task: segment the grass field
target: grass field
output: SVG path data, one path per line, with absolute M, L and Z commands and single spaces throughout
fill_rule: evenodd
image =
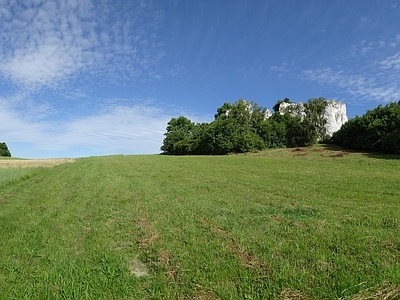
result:
M 340 299 L 398 299 L 400 293 L 400 158 L 348 152 L 319 146 L 312 148 L 281 149 L 243 155 L 215 156 L 116 156 L 81 158 L 74 162 L 47 167 L 0 169 L 0 299 Z

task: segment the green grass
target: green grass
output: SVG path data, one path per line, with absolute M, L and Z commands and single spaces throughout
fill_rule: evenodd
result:
M 0 188 L 4 188 L 8 185 L 16 184 L 19 181 L 25 180 L 26 179 L 33 175 L 33 170 L 28 168 L 16 168 L 12 169 L 6 168 L 8 169 L 1 169 L 0 167 Z
M 318 147 L 305 149 L 279 149 L 248 155 L 180 157 L 164 156 L 111 156 L 78 159 L 75 163 L 36 169 L 26 176 L 0 187 L 0 299 L 333 299 L 353 297 L 369 290 L 376 291 L 383 287 L 392 291 L 400 286 L 400 160 L 395 157 L 350 153 Z

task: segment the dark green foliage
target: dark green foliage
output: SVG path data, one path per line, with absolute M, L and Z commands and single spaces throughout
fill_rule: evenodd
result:
M 214 121 L 210 123 L 195 124 L 185 117 L 173 118 L 168 123 L 167 130 L 161 149 L 164 154 L 181 155 L 221 155 L 229 153 L 242 153 L 269 148 L 307 146 L 316 142 L 317 133 L 315 125 L 307 118 L 303 120 L 299 117 L 294 117 L 288 112 L 281 116 L 279 110 L 279 106 L 282 102 L 291 103 L 289 99 L 279 100 L 274 107 L 275 112 L 270 118 L 266 119 L 265 116 L 266 108 L 260 107 L 256 103 L 247 101 L 240 99 L 233 104 L 226 102 L 222 107 L 218 108 L 214 117 Z
M 225 154 L 233 151 L 234 147 L 234 143 L 233 138 L 235 131 L 240 127 L 237 127 L 233 119 L 223 117 L 222 119 L 218 118 L 213 122 L 209 126 L 208 131 L 208 135 L 206 140 L 209 146 L 209 154 Z
M 287 144 L 286 135 L 286 124 L 282 120 L 283 117 L 278 113 L 274 113 L 272 117 L 262 122 L 261 123 L 258 129 L 258 134 L 264 142 L 266 148 L 279 148 L 283 147 Z
M 344 124 L 338 132 L 334 133 L 332 140 L 334 143 L 353 149 L 381 152 L 387 153 L 400 154 L 400 104 L 393 102 L 384 106 L 380 105 L 374 109 L 366 112 L 362 117 L 357 116 Z
M 192 132 L 195 126 L 195 124 L 185 117 L 181 116 L 178 118 L 173 118 L 168 122 L 165 135 L 166 136 L 163 142 L 161 149 L 164 153 L 169 154 L 185 154 L 189 150 L 190 146 Z
M 310 98 L 304 105 L 305 110 L 306 114 L 306 118 L 313 124 L 314 124 L 316 132 L 317 132 L 317 138 L 318 140 L 322 140 L 326 138 L 326 130 L 325 126 L 326 124 L 326 120 L 324 117 L 324 111 L 326 107 L 327 103 L 327 99 L 320 97 L 318 98 Z
M 11 157 L 11 154 L 5 142 L 1 142 L 3 143 L 0 143 L 0 156 L 7 157 Z
M 285 123 L 287 124 L 286 134 L 287 146 L 290 147 L 305 146 L 309 146 L 317 142 L 317 134 L 315 125 L 306 118 L 302 122 L 300 117 L 291 117 L 287 114 L 285 114 L 286 119 Z
M 230 110 L 232 109 L 232 104 L 228 102 L 225 102 L 222 107 L 221 107 L 217 109 L 217 113 L 214 116 L 215 119 L 222 118 L 227 118 Z
M 226 103 L 222 107 L 218 109 L 213 122 L 207 125 L 203 124 L 198 137 L 196 146 L 200 146 L 199 148 L 193 147 L 193 152 L 187 154 L 215 154 L 240 153 L 252 151 L 256 149 L 261 149 L 265 148 L 263 140 L 257 133 L 257 129 L 261 121 L 263 121 L 265 109 L 258 107 L 256 104 L 247 102 L 243 100 L 239 100 L 233 105 Z

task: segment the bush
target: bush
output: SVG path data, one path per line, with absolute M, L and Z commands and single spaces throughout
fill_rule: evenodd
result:
M 357 116 L 343 125 L 340 130 L 333 134 L 332 141 L 337 144 L 348 148 L 368 151 L 372 151 L 397 154 L 400 154 L 400 104 L 395 102 L 387 104 L 386 106 L 379 105 L 377 108 L 366 112 L 362 117 Z

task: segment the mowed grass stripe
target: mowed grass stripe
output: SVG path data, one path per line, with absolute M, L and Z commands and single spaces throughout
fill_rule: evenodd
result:
M 181 157 L 159 156 L 115 156 L 83 158 L 71 164 L 36 169 L 32 175 L 0 189 L 0 223 L 2 235 L 0 246 L 0 299 L 195 299 L 291 299 L 337 299 L 382 286 L 396 288 L 400 283 L 400 223 L 400 161 L 391 157 L 374 157 L 318 147 L 310 148 L 273 150 L 251 155 Z

